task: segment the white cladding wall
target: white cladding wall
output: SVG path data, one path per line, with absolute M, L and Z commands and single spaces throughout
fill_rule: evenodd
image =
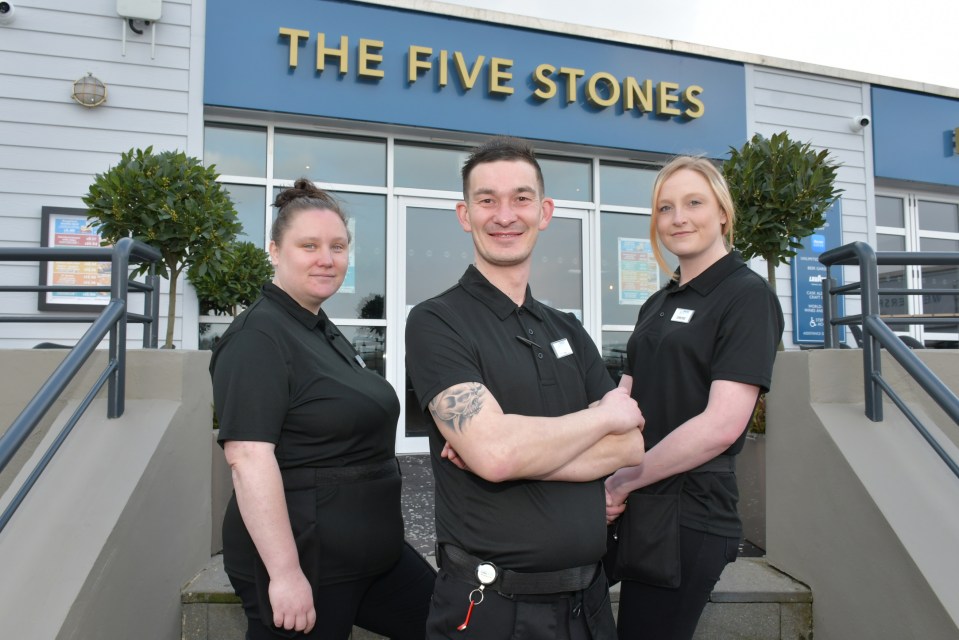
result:
M 124 150 L 153 146 L 156 151 L 178 149 L 199 157 L 202 153 L 202 61 L 205 3 L 201 0 L 164 0 L 156 31 L 156 57 L 151 58 L 151 28 L 137 36 L 116 13 L 117 0 L 88 0 L 68 3 L 61 0 L 17 0 L 14 22 L 0 26 L 0 231 L 0 245 L 11 247 L 34 247 L 40 244 L 41 206 L 83 207 L 82 198 L 95 176 L 116 163 Z M 44 340 L 71 343 L 85 330 L 85 326 L 68 324 L 0 323 L 0 348 L 29 347 Z M 72 83 L 90 72 L 107 84 L 107 103 L 97 108 L 85 109 L 71 99 Z M 36 284 L 40 275 L 36 263 L 0 264 L 0 282 L 6 285 Z M 16 315 L 37 313 L 37 294 L 1 293 L 0 313 Z M 176 322 L 177 343 L 188 348 L 196 344 L 196 323 Z M 197 316 L 192 292 L 178 301 L 177 315 Z M 126 55 L 122 55 L 122 29 L 127 34 Z M 131 344 L 139 342 L 139 329 L 132 329 Z M 166 295 L 161 301 L 161 315 L 166 315 Z M 166 324 L 160 323 L 161 340 Z
M 841 195 L 843 244 L 858 241 L 869 242 L 874 235 L 869 223 L 874 205 L 874 192 L 871 139 L 871 131 L 854 132 L 850 126 L 854 116 L 870 113 L 869 85 L 863 83 L 755 66 L 747 65 L 747 129 L 751 135 L 759 133 L 767 137 L 786 130 L 792 139 L 810 143 L 815 150 L 828 149 L 832 158 L 842 164 L 838 172 L 838 187 L 844 190 Z M 789 265 L 780 265 L 777 271 L 777 288 L 786 318 L 785 346 L 792 345 L 792 314 L 791 273 Z M 858 301 L 847 299 L 846 313 L 858 313 Z M 846 268 L 846 282 L 858 279 L 858 270 Z M 765 264 L 760 270 L 765 276 Z

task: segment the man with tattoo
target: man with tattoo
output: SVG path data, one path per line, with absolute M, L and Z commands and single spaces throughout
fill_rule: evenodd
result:
M 625 390 L 616 388 L 594 343 L 576 318 L 536 301 L 528 285 L 532 253 L 538 234 L 549 226 L 555 203 L 546 196 L 541 170 L 529 146 L 509 138 L 497 138 L 474 150 L 462 169 L 464 200 L 457 205 L 457 220 L 474 241 L 474 262 L 454 287 L 412 309 L 407 322 L 407 368 L 422 409 L 431 415 L 430 446 L 435 483 L 438 574 L 427 629 L 427 638 L 538 639 L 604 640 L 616 638 L 606 580 L 600 564 L 606 545 L 604 477 L 623 466 L 638 465 L 643 456 L 642 413 Z

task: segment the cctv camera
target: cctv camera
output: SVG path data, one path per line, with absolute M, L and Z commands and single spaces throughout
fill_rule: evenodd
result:
M 850 126 L 851 130 L 855 132 L 860 132 L 866 127 L 870 125 L 871 119 L 868 115 L 862 114 L 864 115 L 858 115 L 853 117 L 851 121 Z
M 13 3 L 3 0 L 5 1 L 0 1 L 0 24 L 8 24 L 12 22 L 14 18 L 15 9 Z

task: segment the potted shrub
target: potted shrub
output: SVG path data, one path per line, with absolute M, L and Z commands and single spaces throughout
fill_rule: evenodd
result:
M 114 243 L 124 237 L 131 237 L 157 248 L 164 258 L 158 267 L 161 276 L 170 280 L 165 347 L 172 349 L 178 277 L 187 268 L 199 276 L 219 270 L 231 244 L 241 227 L 228 193 L 216 182 L 217 176 L 213 166 L 206 167 L 198 160 L 178 151 L 153 152 L 152 146 L 123 153 L 118 164 L 96 177 L 83 201 L 89 209 L 88 219 L 98 227 L 105 243 Z
M 796 250 L 803 247 L 802 240 L 812 234 L 825 223 L 825 214 L 842 191 L 835 186 L 839 164 L 832 161 L 827 150 L 815 151 L 810 144 L 792 140 L 785 131 L 768 139 L 757 133 L 739 149 L 730 147 L 730 159 L 723 165 L 723 172 L 730 189 L 737 215 L 734 233 L 735 246 L 747 260 L 757 256 L 766 261 L 767 279 L 775 292 L 776 288 L 775 268 L 796 255 Z M 761 395 L 751 422 L 745 446 L 737 461 L 740 492 L 740 513 L 743 519 L 745 539 L 761 548 L 765 548 L 765 434 L 766 427 L 765 397 Z
M 202 276 L 198 272 L 198 268 L 194 267 L 188 271 L 188 277 L 197 293 L 201 315 L 222 316 L 222 322 L 200 322 L 201 348 L 213 346 L 218 338 L 220 333 L 239 312 L 257 298 L 263 285 L 273 277 L 273 268 L 266 252 L 251 242 L 244 241 L 231 243 L 224 255 L 220 268 L 215 271 L 207 270 Z

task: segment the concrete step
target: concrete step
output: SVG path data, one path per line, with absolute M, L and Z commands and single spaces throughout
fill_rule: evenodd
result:
M 812 595 L 809 588 L 773 568 L 762 558 L 741 558 L 726 568 L 708 603 L 694 640 L 812 640 Z M 246 628 L 246 619 L 222 566 L 222 556 L 213 556 L 210 562 L 182 591 L 182 640 L 243 640 Z M 355 627 L 351 640 L 382 640 L 380 636 Z M 619 588 L 615 585 L 611 591 L 615 612 L 618 602 Z

